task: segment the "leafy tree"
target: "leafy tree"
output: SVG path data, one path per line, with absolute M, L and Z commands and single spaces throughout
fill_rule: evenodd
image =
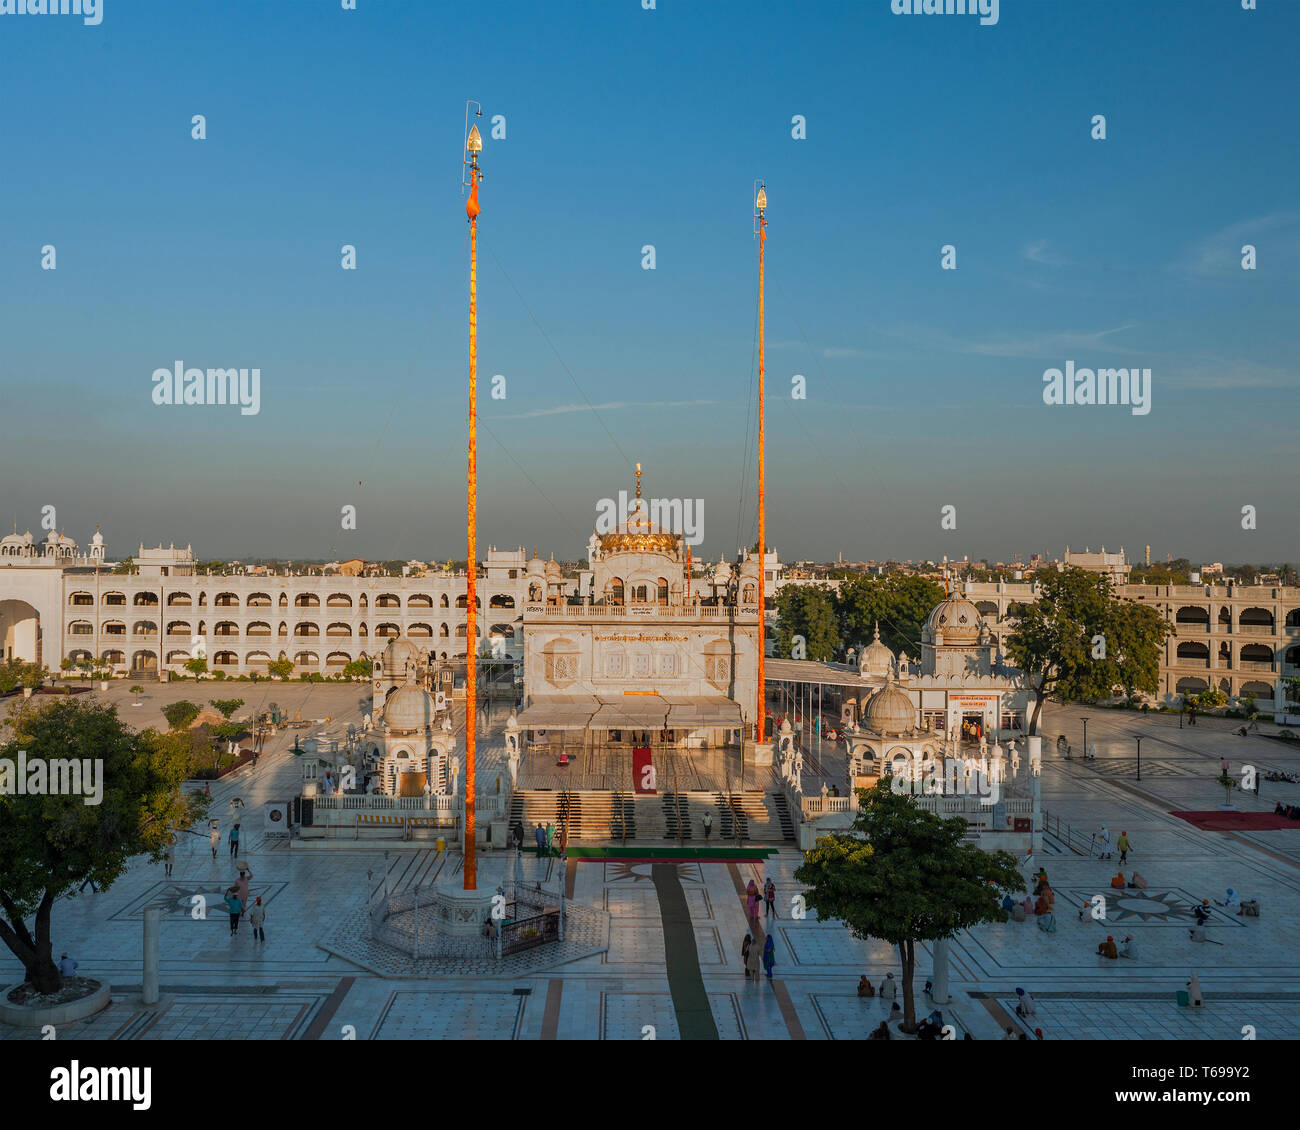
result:
M 935 607 L 945 598 L 944 586 L 925 577 L 900 573 L 892 573 L 882 577 L 859 575 L 842 582 L 835 606 L 843 646 L 867 644 L 872 639 L 875 623 L 880 623 L 882 642 L 896 653 L 905 650 L 914 656 L 918 651 L 922 627 Z
M 201 709 L 198 704 L 185 700 L 179 700 L 164 707 L 162 711 L 171 729 L 178 730 L 188 727 L 198 715 Z
M 43 665 L 34 662 L 21 664 L 21 677 L 22 685 L 33 690 L 39 689 L 49 676 L 49 669 Z
M 344 666 L 342 673 L 344 677 L 356 680 L 369 678 L 373 670 L 373 663 L 367 659 L 352 660 Z
M 137 573 L 138 569 L 134 562 L 134 558 L 130 556 L 121 561 L 112 571 L 114 575 L 124 575 Z
M 272 661 L 268 665 L 268 674 L 282 679 L 287 679 L 291 676 L 293 669 L 293 662 L 286 657 L 282 652 L 277 660 Z
M 1226 705 L 1229 700 L 1228 694 L 1219 688 L 1209 687 L 1196 695 L 1194 700 L 1196 707 L 1204 711 L 1215 709 Z
M 1118 685 L 1130 694 L 1135 690 L 1153 692 L 1157 690 L 1160 654 L 1169 626 L 1152 607 L 1113 598 L 1108 577 L 1076 568 L 1044 575 L 1036 602 L 1012 604 L 1008 617 L 1011 630 L 1005 646 L 1009 661 L 1026 672 L 1035 695 L 1030 721 L 1030 734 L 1037 734 L 1043 704 L 1050 693 L 1066 701 L 1087 701 L 1110 695 Z
M 0 756 L 13 760 L 22 749 L 29 763 L 67 757 L 87 757 L 102 761 L 102 798 L 99 804 L 85 804 L 85 795 L 0 795 L 0 938 L 23 965 L 27 983 L 40 993 L 56 992 L 63 983 L 53 956 L 51 912 L 57 898 L 71 893 L 88 878 L 106 890 L 126 870 L 130 856 L 143 853 L 160 860 L 171 829 L 186 826 L 206 813 L 206 797 L 182 795 L 180 787 L 189 769 L 157 731 L 134 732 L 118 718 L 115 707 L 77 699 L 57 699 L 45 705 L 21 704 L 11 715 L 7 726 L 13 736 L 0 750 Z
M 229 721 L 233 712 L 243 705 L 245 701 L 241 698 L 235 698 L 233 699 L 210 699 L 209 702 L 223 717 Z
M 0 665 L 0 694 L 8 694 L 17 688 L 22 683 L 22 670 L 25 665 L 22 661 L 10 658 Z
M 75 665 L 74 661 L 69 657 L 64 657 L 60 663 L 60 668 L 65 674 L 71 671 Z
M 194 656 L 184 662 L 184 668 L 194 675 L 196 683 L 199 681 L 200 676 L 207 671 L 207 663 L 206 658 L 199 656 Z
M 136 700 L 136 705 L 139 705 L 140 697 L 143 692 L 143 688 L 138 685 L 133 685 L 129 688 L 129 692 L 133 695 Z
M 1014 856 L 1004 850 L 987 853 L 961 841 L 968 824 L 960 817 L 945 818 L 920 808 L 912 795 L 893 793 L 888 776 L 871 789 L 858 789 L 860 805 L 852 833 L 837 833 L 818 839 L 795 874 L 796 881 L 809 887 L 805 899 L 821 918 L 840 919 L 858 939 L 881 938 L 898 948 L 902 970 L 904 1030 L 911 1033 L 916 1028 L 914 984 L 916 942 L 944 940 L 980 923 L 1005 921 L 998 890 L 1019 891 L 1025 887 Z
M 1223 772 L 1217 779 L 1217 783 L 1225 790 L 1226 804 L 1232 806 L 1232 791 L 1239 786 L 1237 779 L 1227 772 Z
M 778 627 L 774 650 L 778 656 L 824 661 L 832 659 L 839 645 L 839 638 L 833 596 L 825 585 L 788 585 L 783 588 L 777 599 Z M 803 636 L 805 653 L 801 656 L 794 654 L 794 636 Z

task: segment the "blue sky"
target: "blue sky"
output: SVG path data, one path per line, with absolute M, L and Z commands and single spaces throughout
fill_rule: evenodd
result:
M 465 98 L 506 119 L 505 140 L 485 139 L 480 240 L 480 375 L 507 377 L 506 400 L 480 399 L 480 542 L 577 555 L 595 519 L 597 500 L 632 485 L 631 461 L 642 461 L 649 495 L 704 499 L 704 551 L 714 558 L 754 539 L 752 395 L 757 252 L 750 228 L 753 178 L 768 181 L 768 539 L 786 558 L 977 556 L 1092 546 L 1230 561 L 1299 559 L 1294 482 L 1300 229 L 1297 77 L 1300 4 L 1268 0 L 1247 12 L 1234 0 L 1115 3 L 1003 0 L 995 27 L 966 16 L 893 16 L 888 0 L 806 4 L 719 0 L 471 4 L 320 0 L 202 3 L 106 0 L 100 27 L 69 16 L 0 16 L 5 175 L 0 181 L 0 511 L 36 531 L 44 504 L 83 543 L 99 522 L 117 554 L 144 540 L 190 542 L 206 556 L 464 556 L 467 227 L 458 183 Z M 180 359 L 188 365 L 261 367 L 261 410 L 153 404 L 151 373 Z M 1066 365 L 1151 367 L 1152 409 L 1043 405 L 1043 371 Z M 1258 246 L 1258 270 L 1240 270 L 1242 244 Z M 341 245 L 356 245 L 358 270 L 340 270 Z M 942 245 L 957 247 L 957 271 L 939 270 Z M 357 506 L 357 531 L 340 529 L 341 506 Z M 57 247 L 57 271 L 40 270 L 42 245 Z M 191 115 L 206 115 L 207 141 L 191 139 Z M 1107 140 L 1090 138 L 1092 115 L 1107 115 Z M 1257 507 L 1258 529 L 1241 529 L 1241 506 Z M 790 398 L 792 375 L 807 377 L 807 400 Z M 956 506 L 957 530 L 940 529 L 942 506 Z M 642 245 L 655 245 L 656 270 L 642 270 Z

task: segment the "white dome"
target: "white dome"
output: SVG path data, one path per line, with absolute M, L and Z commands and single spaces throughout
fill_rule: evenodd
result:
M 932 633 L 942 632 L 945 643 L 958 644 L 977 642 L 983 620 L 982 615 L 971 602 L 962 597 L 954 595 L 949 597 L 936 606 L 927 621 L 927 626 Z
M 385 704 L 383 720 L 386 727 L 393 730 L 421 730 L 433 725 L 435 714 L 435 708 L 433 700 L 430 695 L 419 687 L 407 686 L 398 689 L 389 696 Z
M 387 645 L 382 654 L 383 673 L 387 678 L 406 674 L 408 660 L 413 667 L 418 667 L 421 656 L 419 648 L 413 642 L 401 637 L 395 637 Z
M 911 733 L 915 728 L 916 720 L 915 709 L 909 696 L 890 681 L 868 699 L 864 712 L 864 726 L 870 731 L 884 736 Z
M 891 670 L 895 657 L 891 650 L 880 641 L 878 622 L 876 622 L 873 641 L 861 650 L 857 658 L 859 674 L 868 677 L 885 677 Z

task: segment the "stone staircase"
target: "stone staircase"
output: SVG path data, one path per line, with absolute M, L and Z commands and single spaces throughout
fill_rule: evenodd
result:
M 521 790 L 512 797 L 508 818 L 511 825 L 520 820 L 525 828 L 525 848 L 532 846 L 534 825 L 555 823 L 557 836 L 567 828 L 569 842 L 614 844 L 623 841 L 625 824 L 627 842 L 669 841 L 699 846 L 705 843 L 702 818 L 707 811 L 714 817 L 709 845 L 736 841 L 737 829 L 741 840 L 767 843 L 796 840 L 794 823 L 783 795 L 752 792 L 706 792 L 639 794 L 633 792 Z

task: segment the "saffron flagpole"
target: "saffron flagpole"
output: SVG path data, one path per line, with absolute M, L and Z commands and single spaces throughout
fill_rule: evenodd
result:
M 476 890 L 475 754 L 476 750 L 477 651 L 476 540 L 477 453 L 476 440 L 477 400 L 477 329 L 476 250 L 477 220 L 480 210 L 478 199 L 478 156 L 483 146 L 476 124 L 468 132 L 465 144 L 470 170 L 470 194 L 465 206 L 470 228 L 469 315 L 469 393 L 467 471 L 467 560 L 465 746 L 464 891 Z
M 759 565 L 758 602 L 757 707 L 755 732 L 757 743 L 766 739 L 765 717 L 766 713 L 765 678 L 765 589 L 766 585 L 765 472 L 765 251 L 766 225 L 765 212 L 767 204 L 765 185 L 759 182 L 755 200 L 755 217 L 759 246 L 759 272 L 758 431 L 758 543 Z

